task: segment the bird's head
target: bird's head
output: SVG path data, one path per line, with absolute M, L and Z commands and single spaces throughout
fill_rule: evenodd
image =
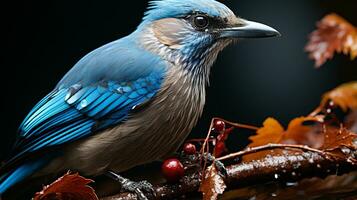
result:
M 209 73 L 209 69 L 212 65 L 220 51 L 229 44 L 238 39 L 243 38 L 257 38 L 278 36 L 280 34 L 276 30 L 263 24 L 246 20 L 236 16 L 228 7 L 221 3 L 214 0 L 152 0 L 141 24 L 138 29 L 141 34 L 140 40 L 141 44 L 170 62 L 183 67 L 188 70 L 197 73 Z

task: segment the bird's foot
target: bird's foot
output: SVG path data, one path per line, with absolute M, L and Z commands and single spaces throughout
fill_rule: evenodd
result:
M 134 193 L 136 194 L 138 199 L 141 200 L 147 200 L 149 199 L 147 195 L 146 194 L 150 195 L 155 196 L 155 191 L 152 184 L 147 181 L 142 181 L 138 182 L 132 181 L 117 174 L 111 171 L 110 171 L 108 172 L 107 173 L 107 177 L 108 176 L 114 180 L 119 182 L 121 184 L 122 190 L 127 192 Z
M 215 157 L 211 154 L 210 153 L 206 153 L 203 155 L 203 159 L 207 160 L 207 162 L 211 164 L 214 163 L 216 168 L 220 174 L 224 177 L 227 177 L 228 173 L 226 168 L 224 164 L 220 161 L 217 161 Z
M 212 154 L 208 153 L 200 154 L 198 153 L 194 155 L 185 155 L 181 154 L 181 158 L 183 161 L 184 165 L 189 167 L 190 168 L 202 169 L 203 166 L 201 166 L 201 161 L 206 161 L 208 165 L 212 164 L 214 163 L 219 173 L 224 177 L 225 177 L 228 175 L 227 170 L 225 166 L 221 161 L 217 161 L 215 157 Z
M 214 163 L 216 168 L 220 174 L 224 177 L 227 177 L 228 173 L 226 167 L 221 161 L 217 160 L 216 159 L 213 155 L 209 153 L 205 153 L 203 158 L 207 160 L 207 162 L 211 164 Z

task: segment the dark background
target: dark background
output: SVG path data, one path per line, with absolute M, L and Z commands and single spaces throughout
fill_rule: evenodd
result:
M 344 82 L 357 79 L 357 61 L 351 62 L 348 56 L 340 55 L 317 71 L 303 50 L 307 40 L 307 36 L 315 27 L 315 22 L 330 12 L 336 12 L 357 26 L 357 0 L 276 0 L 272 1 L 250 0 L 226 0 L 225 2 L 238 15 L 248 19 L 263 22 L 279 30 L 283 36 L 279 38 L 244 41 L 235 46 L 230 47 L 222 53 L 214 67 L 204 115 L 191 137 L 199 137 L 206 133 L 210 119 L 214 116 L 219 116 L 230 120 L 259 125 L 266 117 L 271 116 L 278 118 L 285 124 L 293 117 L 307 114 L 319 103 L 320 97 L 324 92 Z M 3 60 L 1 71 L 2 98 L 1 109 L 1 124 L 0 159 L 8 152 L 15 137 L 17 128 L 32 106 L 50 91 L 67 71 L 83 56 L 92 50 L 104 44 L 122 37 L 132 32 L 140 22 L 147 4 L 146 0 L 125 1 L 115 0 L 100 1 L 88 0 L 54 0 L 45 2 L 33 1 L 18 1 L 2 7 L 6 13 L 2 31 L 6 35 L 2 38 Z M 232 141 L 238 144 L 246 142 L 243 136 L 233 136 Z

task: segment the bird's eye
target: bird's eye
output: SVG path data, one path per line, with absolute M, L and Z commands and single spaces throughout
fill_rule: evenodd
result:
M 209 24 L 209 21 L 207 17 L 206 16 L 198 15 L 200 16 L 195 16 L 194 20 L 194 24 L 197 28 L 202 29 L 207 28 Z

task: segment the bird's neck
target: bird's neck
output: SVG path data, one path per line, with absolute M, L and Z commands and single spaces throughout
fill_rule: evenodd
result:
M 155 36 L 152 29 L 150 27 L 139 33 L 135 36 L 139 45 L 145 49 L 159 56 L 164 60 L 172 64 L 173 67 L 177 67 L 186 72 L 188 76 L 193 77 L 195 85 L 200 86 L 204 86 L 209 84 L 209 79 L 210 71 L 212 66 L 216 60 L 219 53 L 221 51 L 230 43 L 226 41 L 219 41 L 211 45 L 198 47 L 185 47 L 179 46 L 171 47 L 161 43 Z

